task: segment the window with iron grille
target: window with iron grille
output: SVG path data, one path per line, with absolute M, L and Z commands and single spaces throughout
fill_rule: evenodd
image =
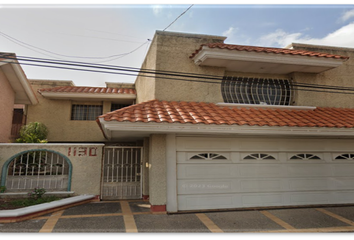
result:
M 96 120 L 96 118 L 100 115 L 102 115 L 102 105 L 93 105 L 74 104 L 72 107 L 71 120 Z
M 16 157 L 12 158 L 8 165 L 5 165 L 6 174 L 3 169 L 3 174 L 6 175 L 6 181 L 2 180 L 0 184 L 6 186 L 7 191 L 12 192 L 18 192 L 26 190 L 27 191 L 34 188 L 45 188 L 46 190 L 61 191 L 66 191 L 70 190 L 72 166 L 70 160 L 61 154 L 50 150 L 40 149 L 42 150 L 29 150 L 17 155 Z
M 225 103 L 257 104 L 280 105 L 290 105 L 292 99 L 293 91 L 291 83 L 288 79 L 269 79 L 263 78 L 241 77 L 224 77 L 222 81 L 221 88 L 222 95 Z
M 129 104 L 120 104 L 112 103 L 111 106 L 111 111 L 113 111 L 126 107 L 131 105 Z

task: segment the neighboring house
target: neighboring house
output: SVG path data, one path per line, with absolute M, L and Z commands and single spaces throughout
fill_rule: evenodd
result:
M 12 142 L 18 135 L 19 129 L 24 123 L 24 115 L 27 105 L 34 105 L 38 102 L 28 80 L 21 67 L 16 59 L 16 55 L 12 53 L 0 53 L 0 119 L 1 123 L 0 128 L 0 143 Z
M 143 193 L 149 196 L 152 210 L 174 212 L 188 210 L 243 208 L 247 207 L 353 203 L 354 195 L 354 97 L 350 88 L 343 92 L 351 94 L 327 93 L 323 85 L 354 87 L 354 49 L 298 44 L 294 44 L 284 49 L 224 44 L 225 37 L 157 31 L 142 67 L 145 70 L 154 70 L 154 75 L 143 73 L 139 75 L 135 83 L 137 94 L 137 104 L 102 115 L 97 121 L 107 139 L 115 143 L 125 139 L 144 140 L 144 152 L 149 158 L 143 166 L 148 171 L 148 179 L 143 180 Z M 328 91 L 339 91 L 334 88 Z
M 49 128 L 48 141 L 52 143 L 57 142 L 78 142 L 82 143 L 89 142 L 106 142 L 100 130 L 95 122 L 97 116 L 135 103 L 136 96 L 136 92 L 133 84 L 129 84 L 107 83 L 107 87 L 92 87 L 74 86 L 73 81 L 41 80 L 30 80 L 32 87 L 36 92 L 39 104 L 35 106 L 28 106 L 27 122 L 37 121 L 46 125 Z

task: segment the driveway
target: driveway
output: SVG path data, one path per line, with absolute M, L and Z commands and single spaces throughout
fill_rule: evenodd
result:
M 343 206 L 319 208 L 304 208 L 238 211 L 194 213 L 173 214 L 169 215 L 162 213 L 158 214 L 150 212 L 149 202 L 137 200 L 134 201 L 105 201 L 88 203 L 52 213 L 26 221 L 15 223 L 4 223 L 0 224 L 0 232 L 54 232 L 52 233 L 61 232 L 71 233 L 86 232 L 112 232 L 116 233 L 131 232 L 169 232 L 173 233 L 180 232 L 195 232 L 199 233 L 210 232 L 218 233 L 227 232 L 262 232 L 266 233 L 295 232 L 354 232 L 354 206 Z

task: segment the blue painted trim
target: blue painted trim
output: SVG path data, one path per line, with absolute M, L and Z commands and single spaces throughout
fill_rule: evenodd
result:
M 73 167 L 71 162 L 69 158 L 59 152 L 53 151 L 55 150 L 41 149 L 33 149 L 29 150 L 23 151 L 11 157 L 5 162 L 2 168 L 1 177 L 1 182 L 0 186 L 6 186 L 6 179 L 7 175 L 8 167 L 13 160 L 18 157 L 26 153 L 34 151 L 42 151 L 51 152 L 59 155 L 65 159 L 69 166 L 68 184 L 67 191 L 71 191 L 72 170 Z

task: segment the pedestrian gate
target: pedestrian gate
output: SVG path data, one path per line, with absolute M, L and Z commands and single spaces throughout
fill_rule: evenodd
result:
M 102 178 L 101 197 L 103 200 L 124 199 L 140 199 L 142 196 L 141 174 L 142 154 L 142 147 L 133 147 L 109 146 L 104 149 L 103 168 Z

